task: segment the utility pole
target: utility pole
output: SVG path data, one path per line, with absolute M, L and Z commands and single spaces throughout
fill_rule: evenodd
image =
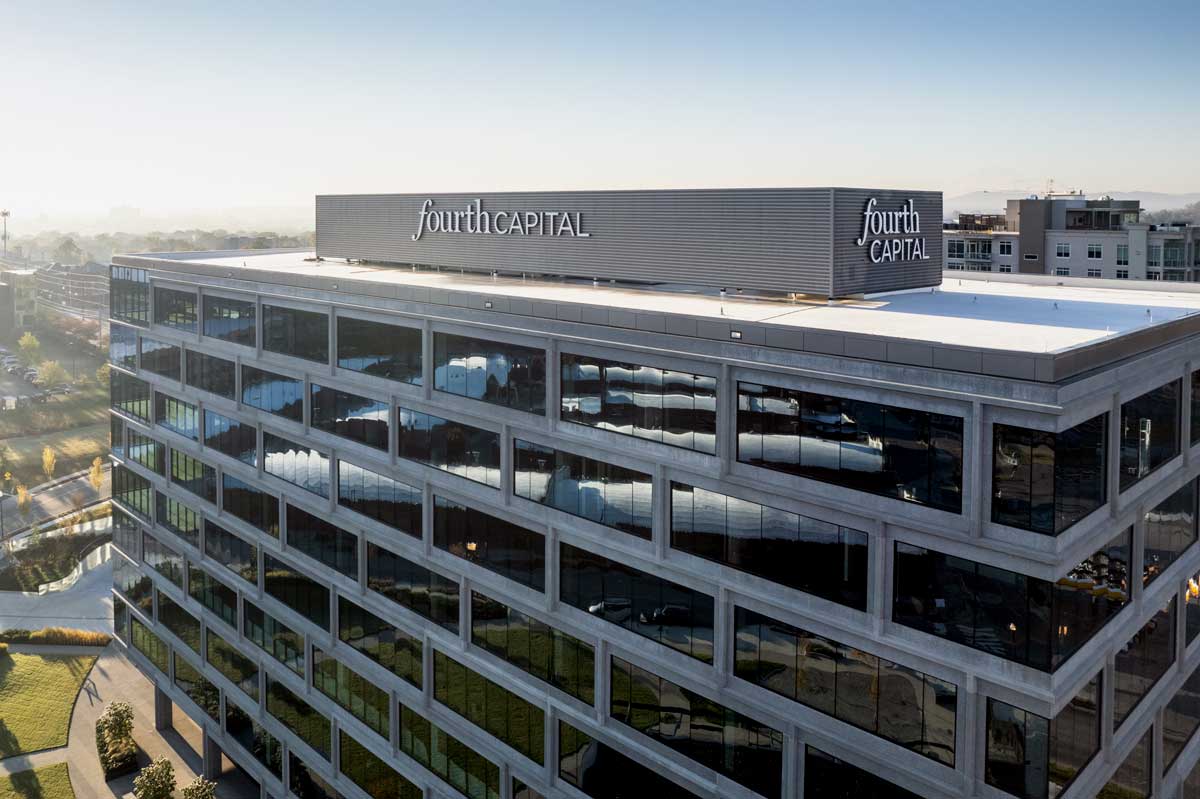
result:
M 7 259 L 7 220 L 10 215 L 10 210 L 5 209 L 0 211 L 0 219 L 3 223 L 3 232 L 2 236 L 3 242 L 3 257 Z

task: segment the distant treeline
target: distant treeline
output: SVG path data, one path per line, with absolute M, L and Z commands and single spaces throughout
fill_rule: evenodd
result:
M 309 232 L 293 235 L 288 235 L 262 231 L 192 230 L 141 234 L 115 233 L 111 234 L 85 235 L 73 233 L 47 232 L 32 236 L 11 238 L 9 245 L 10 256 L 29 258 L 36 262 L 56 261 L 61 263 L 76 264 L 92 261 L 106 262 L 113 254 L 144 252 L 168 252 L 233 249 L 260 249 L 314 246 L 315 233 Z
M 1153 212 L 1146 212 L 1142 214 L 1142 221 L 1154 224 L 1165 224 L 1173 222 L 1185 222 L 1193 224 L 1200 224 L 1200 201 L 1198 201 L 1179 209 L 1175 209 Z

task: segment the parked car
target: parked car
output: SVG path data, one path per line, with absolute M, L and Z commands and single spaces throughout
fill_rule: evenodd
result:
M 22 379 L 31 383 L 37 379 L 39 372 L 33 368 L 27 368 L 21 375 Z
M 68 395 L 72 393 L 71 387 L 67 386 L 56 386 L 49 389 L 44 393 L 48 396 Z
M 666 626 L 686 624 L 690 624 L 692 613 L 689 607 L 678 604 L 666 604 L 653 610 L 650 614 L 643 612 L 639 614 L 639 621 L 644 624 L 654 624 Z
M 623 622 L 630 618 L 632 611 L 632 603 L 630 599 L 624 598 L 608 598 L 589 605 L 587 612 L 613 622 Z

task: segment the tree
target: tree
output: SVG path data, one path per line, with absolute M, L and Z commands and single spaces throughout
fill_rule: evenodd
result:
M 32 499 L 30 493 L 25 485 L 19 483 L 16 487 L 17 509 L 22 516 L 27 521 L 32 509 Z
M 197 776 L 194 780 L 183 788 L 181 794 L 182 799 L 214 799 L 216 784 L 207 780 L 201 776 Z
M 33 366 L 40 363 L 40 341 L 30 332 L 26 331 L 20 338 L 18 342 L 19 353 L 19 357 L 24 364 L 28 366 Z
M 109 386 L 111 370 L 110 364 L 106 363 L 103 364 L 97 369 L 95 374 L 97 382 L 101 387 L 105 387 Z
M 81 263 L 82 251 L 72 238 L 66 237 L 60 241 L 53 251 L 53 257 L 55 261 L 64 264 L 76 265 Z
M 121 742 L 132 735 L 133 723 L 133 710 L 129 703 L 121 701 L 109 703 L 99 720 L 108 742 L 113 743 Z
M 45 445 L 42 452 L 42 468 L 47 480 L 52 480 L 56 466 L 56 453 L 49 445 Z
M 45 388 L 53 388 L 64 385 L 70 382 L 70 377 L 66 370 L 57 361 L 50 360 L 43 361 L 39 368 L 38 381 L 39 385 Z
M 134 796 L 138 799 L 170 799 L 176 787 L 174 771 L 170 760 L 164 757 L 160 757 L 142 770 L 134 779 Z
M 90 468 L 88 476 L 88 481 L 95 491 L 99 492 L 103 484 L 104 473 L 103 468 L 103 462 L 101 458 L 97 456 L 93 461 Z

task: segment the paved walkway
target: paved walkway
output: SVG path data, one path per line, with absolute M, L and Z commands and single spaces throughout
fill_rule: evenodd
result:
M 17 592 L 0 592 L 0 629 L 39 629 L 56 626 L 112 633 L 113 614 L 111 590 L 112 586 L 112 566 L 110 562 L 85 573 L 77 583 L 64 591 L 37 596 L 27 596 Z
M 103 482 L 99 491 L 93 488 L 88 479 L 88 470 L 80 471 L 74 479 L 62 481 L 45 488 L 34 486 L 31 490 L 31 511 L 27 520 L 17 512 L 16 496 L 6 491 L 0 501 L 3 508 L 5 524 L 4 537 L 9 537 L 32 524 L 54 518 L 72 511 L 77 507 L 91 504 L 111 495 L 111 463 L 105 459 Z
M 106 783 L 99 763 L 94 730 L 96 720 L 110 702 L 120 700 L 130 702 L 134 711 L 134 737 L 139 746 L 139 763 L 144 766 L 157 757 L 168 757 L 174 766 L 177 785 L 181 787 L 191 781 L 201 769 L 199 742 L 200 729 L 177 709 L 174 715 L 175 723 L 184 733 L 172 729 L 158 732 L 154 727 L 154 690 L 151 682 L 126 659 L 119 645 L 114 643 L 105 648 L 84 683 L 76 701 L 71 720 L 67 746 L 38 753 L 0 760 L 0 776 L 61 762 L 67 762 L 71 781 L 77 799 L 111 799 L 132 793 L 134 774 Z M 258 799 L 259 790 L 238 772 L 228 768 L 218 781 L 217 796 L 223 799 Z M 72 654 L 94 654 L 96 650 L 79 647 L 55 647 L 60 651 Z

